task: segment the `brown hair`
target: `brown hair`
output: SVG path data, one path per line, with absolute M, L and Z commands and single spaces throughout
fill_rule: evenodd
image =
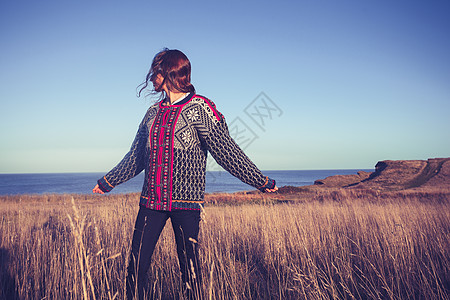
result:
M 161 74 L 164 79 L 162 85 L 166 84 L 168 91 L 188 93 L 195 93 L 195 89 L 191 82 L 191 65 L 189 60 L 185 54 L 178 50 L 170 50 L 166 48 L 155 55 L 150 70 L 146 76 L 146 80 L 137 88 L 141 87 L 137 95 L 140 96 L 142 91 L 146 89 L 154 77 Z

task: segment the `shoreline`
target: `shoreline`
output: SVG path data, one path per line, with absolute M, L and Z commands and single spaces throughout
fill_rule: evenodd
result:
M 375 166 L 374 171 L 356 170 L 347 170 L 339 174 L 316 170 L 308 174 L 308 180 L 302 176 L 306 176 L 305 171 L 291 171 L 299 174 L 286 176 L 286 171 L 271 171 L 278 174 L 272 177 L 277 179 L 278 192 L 273 193 L 262 193 L 240 182 L 224 171 L 219 171 L 220 180 L 217 185 L 230 192 L 218 192 L 205 189 L 205 203 L 274 203 L 301 202 L 318 200 L 347 201 L 357 200 L 378 201 L 388 199 L 394 199 L 419 198 L 423 201 L 448 201 L 450 197 L 450 158 L 431 158 L 427 160 L 417 160 L 379 161 Z M 92 195 L 90 185 L 93 178 L 83 178 L 83 181 L 71 182 L 70 187 L 76 186 L 89 193 L 25 193 L 0 195 L 0 199 L 42 198 L 53 199 L 71 197 L 82 199 L 102 199 L 96 197 L 102 197 L 107 199 L 139 197 L 140 193 L 135 185 L 132 191 L 121 193 L 118 187 L 114 192 L 104 195 Z M 42 179 L 35 179 L 34 182 L 29 183 L 33 188 L 42 184 Z M 282 184 L 283 180 L 287 182 L 293 182 L 297 184 Z M 271 176 L 270 171 L 266 171 L 267 176 Z M 14 180 L 10 183 L 18 185 Z M 312 179 L 317 177 L 325 179 Z M 234 180 L 227 181 L 230 177 Z M 208 184 L 213 185 L 214 181 Z M 309 184 L 313 180 L 313 185 Z
M 292 186 L 286 186 L 280 187 L 278 192 L 272 193 L 262 193 L 256 190 L 252 191 L 243 191 L 224 193 L 219 192 L 215 193 L 205 193 L 205 206 L 211 206 L 253 204 L 274 204 L 287 203 L 291 204 L 315 202 L 343 202 L 350 203 L 354 202 L 387 203 L 415 202 L 413 201 L 436 203 L 450 202 L 450 189 L 441 187 L 418 188 L 398 190 L 361 189 L 354 189 L 330 187 L 324 187 L 313 185 L 296 187 Z M 55 193 L 39 194 L 0 195 L 0 203 L 12 202 L 31 203 L 66 203 L 70 202 L 72 198 L 79 203 L 87 204 L 91 203 L 134 202 L 138 207 L 140 192 L 132 192 L 134 193 L 112 194 L 56 194 Z

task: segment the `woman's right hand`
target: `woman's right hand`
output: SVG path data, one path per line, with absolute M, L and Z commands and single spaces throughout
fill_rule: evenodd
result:
M 269 193 L 275 192 L 278 191 L 278 187 L 275 185 L 273 189 L 267 189 L 266 187 L 265 191 Z
M 104 194 L 104 192 L 100 189 L 98 183 L 93 189 L 93 193 Z

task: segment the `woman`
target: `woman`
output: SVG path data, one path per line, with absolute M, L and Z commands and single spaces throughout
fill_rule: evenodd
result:
M 214 158 L 223 168 L 242 181 L 264 192 L 273 192 L 277 190 L 275 181 L 263 175 L 244 153 L 230 136 L 223 116 L 212 101 L 196 94 L 194 87 L 190 82 L 191 68 L 189 60 L 181 51 L 165 49 L 155 56 L 139 94 L 151 83 L 155 93 L 161 93 L 160 100 L 149 108 L 139 127 L 137 134 L 130 150 L 116 167 L 99 180 L 92 192 L 102 194 L 110 191 L 116 186 L 145 171 L 145 179 L 140 198 L 140 206 L 133 235 L 131 254 L 128 267 L 127 284 L 127 296 L 132 297 L 138 293 L 139 299 L 143 297 L 147 281 L 146 273 L 150 265 L 151 257 L 160 234 L 169 217 L 174 231 L 182 277 L 187 293 L 193 293 L 193 289 L 200 287 L 201 279 L 196 243 L 198 239 L 200 214 L 204 199 L 207 152 L 211 153 Z

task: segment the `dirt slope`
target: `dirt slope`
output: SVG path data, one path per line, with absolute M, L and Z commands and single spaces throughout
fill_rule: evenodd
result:
M 360 172 L 356 175 L 339 175 L 328 177 L 324 179 L 316 181 L 314 185 L 318 187 L 332 187 L 359 188 L 383 190 L 400 190 L 414 188 L 450 188 L 450 158 L 434 158 L 426 160 L 387 160 L 378 162 L 375 167 L 375 172 L 371 173 L 364 172 Z

